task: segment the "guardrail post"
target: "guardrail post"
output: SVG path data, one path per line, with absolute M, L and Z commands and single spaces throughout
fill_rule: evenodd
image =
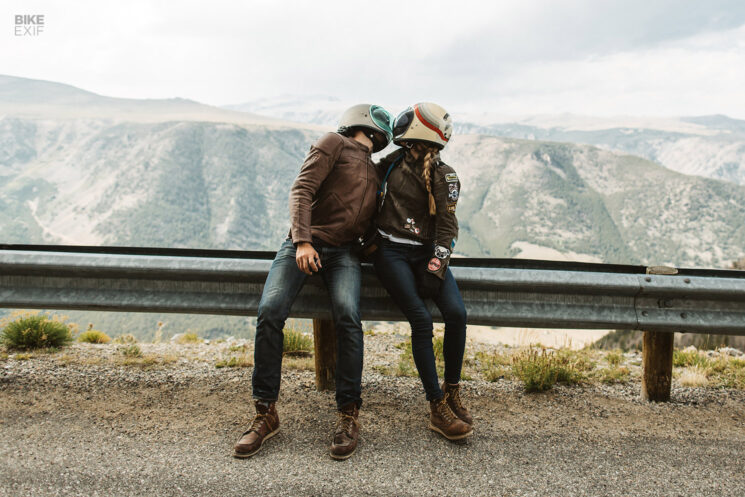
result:
M 336 343 L 335 329 L 333 322 L 325 319 L 313 319 L 314 342 L 316 381 L 317 390 L 335 390 Z
M 645 401 L 665 402 L 670 401 L 672 372 L 674 333 L 644 331 L 643 336 L 643 369 L 641 395 Z
M 643 359 L 643 369 L 641 391 L 641 397 L 646 401 L 665 402 L 670 401 L 671 391 L 674 333 L 664 332 L 654 332 L 644 331 L 642 347 Z M 677 269 L 663 266 L 647 267 L 647 275 L 673 275 L 678 273 Z M 650 281 L 649 276 L 646 281 Z

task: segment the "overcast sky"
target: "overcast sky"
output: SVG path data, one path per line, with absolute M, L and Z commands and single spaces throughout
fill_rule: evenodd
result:
M 0 10 L 0 73 L 63 82 L 105 95 L 140 98 L 184 97 L 219 106 L 281 95 L 330 95 L 344 100 L 377 102 L 398 106 L 426 99 L 454 109 L 520 115 L 567 112 L 600 116 L 619 115 L 671 116 L 721 113 L 745 119 L 745 0 L 623 0 L 415 1 L 289 1 L 285 0 L 201 1 L 65 1 L 3 0 Z M 15 36 L 14 16 L 18 14 L 44 14 L 46 26 L 38 37 Z

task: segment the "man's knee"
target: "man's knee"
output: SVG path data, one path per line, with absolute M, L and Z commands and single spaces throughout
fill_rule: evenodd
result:
M 286 304 L 281 298 L 262 298 L 259 304 L 257 312 L 257 325 L 264 322 L 277 322 L 285 320 L 284 312 L 285 313 Z
M 335 321 L 346 324 L 360 324 L 361 327 L 359 302 L 356 302 L 350 299 L 341 299 L 334 303 L 334 313 Z

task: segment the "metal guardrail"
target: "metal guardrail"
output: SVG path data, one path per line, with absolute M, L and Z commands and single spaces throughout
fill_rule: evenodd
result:
M 598 329 L 631 329 L 658 332 L 690 332 L 745 335 L 745 272 L 683 269 L 674 275 L 646 274 L 647 267 L 500 259 L 453 259 L 452 268 L 464 299 L 470 324 L 546 328 Z M 255 315 L 266 276 L 271 264 L 273 252 L 254 252 L 169 249 L 0 245 L 0 307 L 87 310 Z M 363 319 L 391 321 L 405 320 L 376 278 L 370 266 L 364 264 L 361 306 Z M 331 319 L 327 295 L 319 277 L 311 277 L 292 308 L 293 317 Z M 435 319 L 440 318 L 437 308 L 430 306 Z

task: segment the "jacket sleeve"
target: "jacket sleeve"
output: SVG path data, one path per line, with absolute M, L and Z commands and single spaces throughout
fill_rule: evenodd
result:
M 461 184 L 455 171 L 449 166 L 442 164 L 435 168 L 433 190 L 436 206 L 434 251 L 429 260 L 427 270 L 443 280 L 457 239 L 458 231 L 458 223 L 455 213 L 457 202 L 459 198 Z
M 341 153 L 343 146 L 343 140 L 337 133 L 327 133 L 311 146 L 310 151 L 302 164 L 301 169 L 290 190 L 289 203 L 291 226 L 291 236 L 294 244 L 312 241 L 310 228 L 311 224 L 311 206 L 318 190 L 333 168 Z

